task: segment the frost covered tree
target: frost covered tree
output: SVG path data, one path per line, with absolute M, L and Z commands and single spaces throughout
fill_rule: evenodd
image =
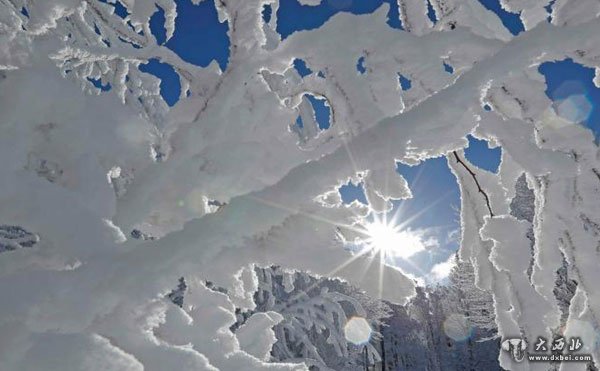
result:
M 271 353 L 275 360 L 285 361 L 304 362 L 316 370 L 364 370 L 363 360 L 364 356 L 363 346 L 355 346 L 346 339 L 344 329 L 349 319 L 355 317 L 367 318 L 375 332 L 384 317 L 389 316 L 387 305 L 363 294 L 354 288 L 337 280 L 318 279 L 302 272 L 287 272 L 277 267 L 271 267 L 258 270 L 258 289 L 255 295 L 256 311 L 273 311 L 283 315 L 283 320 L 273 328 L 277 341 L 274 345 Z M 381 358 L 374 342 L 366 344 L 369 359 L 374 363 Z
M 556 333 L 582 337 L 584 348 L 599 363 L 600 294 L 598 284 L 600 225 L 600 155 L 592 133 L 569 114 L 580 101 L 552 102 L 545 93 L 545 80 L 538 70 L 541 63 L 569 58 L 596 71 L 594 83 L 600 87 L 599 3 L 592 0 L 499 0 L 503 9 L 518 14 L 526 30 L 515 38 L 495 15 L 475 0 L 397 0 L 402 31 L 388 27 L 388 2 L 367 16 L 338 12 L 321 27 L 282 36 L 278 31 L 278 0 L 191 0 L 195 7 L 211 1 L 231 43 L 226 67 L 214 61 L 204 67 L 191 62 L 167 46 L 177 31 L 179 1 L 165 0 L 0 0 L 0 302 L 0 370 L 237 370 L 305 370 L 304 363 L 270 362 L 269 355 L 276 340 L 273 328 L 285 318 L 275 308 L 251 315 L 235 333 L 236 312 L 254 310 L 258 279 L 254 267 L 275 267 L 340 279 L 365 291 L 370 297 L 401 305 L 421 298 L 415 280 L 385 263 L 384 251 L 357 252 L 347 247 L 364 241 L 370 214 L 388 211 L 393 201 L 412 197 L 406 181 L 395 170 L 397 161 L 412 166 L 429 158 L 445 156 L 461 189 L 461 260 L 472 264 L 476 288 L 491 293 L 498 337 L 549 338 Z M 502 147 L 502 163 L 497 175 L 477 169 L 464 155 L 468 133 Z M 179 99 L 172 107 L 161 95 L 161 79 L 146 71 L 156 62 L 172 70 L 180 83 Z M 350 180 L 362 183 L 369 205 L 342 203 L 338 189 Z M 501 351 L 499 365 L 507 369 L 545 369 L 545 363 L 517 363 Z M 181 277 L 185 277 L 185 298 L 179 307 L 169 302 L 168 295 Z M 163 14 L 164 40 L 157 41 L 149 20 L 159 9 Z M 331 115 L 328 127 L 320 127 L 312 100 L 323 102 Z M 299 58 L 315 73 L 302 76 L 293 66 Z M 411 80 L 411 89 L 401 90 L 398 73 Z M 560 369 L 583 369 L 584 363 L 561 364 Z M 436 18 L 434 23 L 427 17 L 429 3 Z M 272 10 L 268 21 L 262 14 L 265 6 Z M 302 0 L 308 7 L 320 1 Z
M 376 364 L 377 370 L 501 370 L 498 360 L 500 349 L 500 340 L 496 335 L 496 327 L 493 316 L 493 304 L 490 293 L 478 289 L 474 284 L 475 279 L 472 268 L 469 263 L 459 261 L 450 274 L 451 285 L 441 285 L 417 288 L 417 294 L 404 306 L 390 305 L 390 310 L 382 321 L 381 337 L 373 342 L 379 354 L 384 356 Z

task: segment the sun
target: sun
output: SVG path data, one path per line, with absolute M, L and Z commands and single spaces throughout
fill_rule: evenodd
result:
M 420 237 L 409 229 L 402 230 L 400 226 L 382 221 L 376 220 L 365 225 L 367 237 L 366 242 L 369 248 L 381 253 L 387 257 L 394 257 L 407 258 L 425 249 L 425 247 Z

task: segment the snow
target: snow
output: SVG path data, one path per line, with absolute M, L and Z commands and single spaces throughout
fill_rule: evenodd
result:
M 268 361 L 270 357 L 270 352 L 272 347 L 276 340 L 274 332 L 271 328 L 283 320 L 283 318 L 278 312 L 269 312 L 267 313 L 257 313 L 251 316 L 236 332 L 237 337 L 240 343 L 240 347 L 248 353 L 264 361 Z
M 52 370 L 82 370 L 139 371 L 144 370 L 144 366 L 137 359 L 111 344 L 109 340 L 98 335 L 70 334 L 41 334 L 34 337 L 24 353 L 22 361 L 7 367 L 22 370 L 39 370 L 43 369 Z M 66 353 L 65 349 L 70 349 Z
M 497 17 L 476 1 L 430 1 L 438 22 L 428 20 L 426 1 L 398 1 L 404 32 L 387 26 L 388 4 L 367 15 L 336 13 L 321 28 L 293 33 L 283 40 L 276 32 L 278 1 L 215 1 L 214 22 L 227 23 L 230 45 L 227 66 L 214 61 L 202 68 L 163 45 L 157 45 L 148 21 L 159 5 L 164 11 L 167 44 L 177 38 L 177 4 L 172 1 L 123 1 L 125 17 L 116 16 L 114 6 L 96 0 L 0 1 L 0 234 L 0 369 L 97 369 L 304 370 L 313 361 L 270 362 L 269 354 L 276 340 L 273 327 L 280 323 L 300 337 L 302 332 L 286 319 L 281 306 L 253 315 L 233 333 L 237 310 L 253 310 L 258 284 L 254 266 L 271 266 L 344 280 L 375 298 L 402 305 L 419 295 L 414 280 L 396 267 L 381 264 L 381 256 L 356 253 L 345 247 L 357 239 L 357 226 L 364 225 L 368 213 L 390 210 L 392 201 L 413 195 L 405 179 L 396 173 L 396 161 L 412 164 L 445 155 L 461 189 L 461 260 L 474 264 L 476 285 L 492 294 L 499 336 L 535 338 L 556 332 L 566 312 L 565 330 L 588 341 L 600 318 L 597 265 L 600 216 L 598 150 L 592 133 L 565 109 L 554 110 L 537 67 L 543 62 L 568 58 L 598 71 L 598 3 L 591 1 L 556 0 L 550 25 L 541 20 L 540 6 L 529 1 L 500 2 L 507 11 L 520 12 L 526 31 L 514 38 Z M 463 155 L 469 133 L 503 149 L 498 174 L 479 170 Z M 346 322 L 339 309 L 340 295 L 324 291 L 309 304 L 294 306 L 295 313 L 324 331 L 330 324 L 318 316 L 332 314 L 315 309 L 324 302 Z M 153 59 L 172 67 L 182 90 L 168 105 L 160 93 L 160 80 L 139 68 Z M 567 312 L 555 292 L 560 268 L 577 284 Z M 368 205 L 343 202 L 337 190 L 349 181 L 362 184 Z M 330 111 L 328 128 L 321 129 L 308 95 L 318 98 Z M 533 215 L 512 210 L 523 195 L 524 181 L 533 194 Z M 188 286 L 181 307 L 170 302 L 167 296 L 182 276 Z M 453 316 L 446 327 L 452 339 L 467 335 L 467 325 Z M 502 368 L 543 368 L 544 364 L 517 365 L 506 352 L 499 355 Z M 302 59 L 317 74 L 300 76 L 293 66 L 294 59 Z M 398 70 L 410 77 L 411 88 L 399 89 Z M 272 18 L 266 23 L 261 14 L 264 4 L 272 5 Z M 337 337 L 330 341 L 343 353 L 347 342 Z M 363 55 L 365 74 L 356 73 L 356 60 Z M 447 261 L 434 270 L 441 276 L 448 271 Z M 289 277 L 284 289 L 293 293 L 295 282 Z M 597 363 L 600 359 L 599 349 L 589 348 Z M 302 117 L 303 128 L 294 128 L 296 117 Z M 444 73 L 444 63 L 452 67 L 453 74 Z

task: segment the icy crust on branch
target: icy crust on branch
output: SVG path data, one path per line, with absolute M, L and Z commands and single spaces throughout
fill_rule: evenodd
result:
M 585 295 L 579 282 L 597 279 L 590 268 L 583 274 L 588 261 L 597 261 L 597 219 L 600 211 L 597 199 L 594 195 L 598 190 L 598 150 L 589 131 L 555 115 L 546 98 L 533 90 L 544 86 L 530 69 L 518 74 L 529 77 L 529 85 L 510 77 L 496 87 L 491 83 L 482 95 L 482 100 L 493 105 L 495 113 L 483 113 L 475 133 L 491 139 L 503 148 L 503 157 L 499 177 L 493 177 L 462 159 L 476 175 L 466 172 L 464 167 L 448 159 L 460 183 L 462 198 L 462 231 L 461 258 L 470 260 L 476 267 L 479 286 L 493 293 L 499 334 L 504 337 L 524 337 L 531 343 L 539 336 L 551 338 L 556 334 L 574 334 L 574 330 L 568 331 L 570 322 L 592 344 L 586 348 L 598 363 L 598 349 L 593 329 L 599 326 L 595 317 L 600 307 L 593 303 L 596 293 L 594 288 L 588 288 Z M 513 369 L 546 369 L 541 364 L 515 364 L 506 353 L 500 355 L 501 367 Z M 491 205 L 486 204 L 486 199 L 473 178 L 478 178 L 484 192 L 490 197 Z M 495 216 L 491 218 L 490 205 Z M 566 322 L 566 330 L 560 331 Z
M 373 264 L 368 256 L 355 256 L 343 247 L 357 237 L 352 226 L 363 222 L 368 210 L 387 211 L 392 200 L 411 196 L 405 181 L 393 171 L 397 160 L 411 165 L 428 158 L 447 155 L 462 191 L 462 258 L 474 263 L 478 287 L 492 291 L 500 335 L 533 337 L 557 332 L 565 312 L 566 333 L 580 336 L 597 361 L 600 355 L 594 341 L 600 313 L 600 294 L 596 288 L 600 205 L 598 150 L 589 130 L 557 117 L 544 93 L 544 82 L 536 68 L 542 61 L 567 58 L 598 69 L 600 24 L 593 18 L 596 13 L 574 1 L 555 1 L 551 25 L 542 23 L 514 39 L 477 2 L 432 1 L 438 23 L 426 23 L 423 2 L 407 2 L 402 13 L 410 33 L 388 28 L 385 6 L 370 15 L 337 14 L 318 30 L 295 33 L 281 42 L 275 30 L 277 1 L 215 1 L 220 21 L 227 21 L 231 44 L 228 68 L 222 72 L 215 62 L 203 69 L 189 64 L 154 40 L 147 21 L 158 5 L 165 11 L 167 37 L 172 36 L 177 7 L 170 1 L 121 1 L 127 16 L 115 15 L 114 2 L 64 0 L 50 1 L 0 0 L 0 161 L 4 175 L 0 183 L 0 225 L 19 228 L 19 234 L 4 234 L 1 243 L 12 247 L 0 254 L 1 370 L 32 369 L 52 358 L 55 368 L 87 368 L 93 358 L 99 369 L 263 369 L 286 370 L 307 369 L 303 364 L 266 363 L 264 355 L 274 342 L 271 328 L 279 319 L 275 313 L 253 319 L 239 336 L 231 332 L 236 309 L 253 309 L 257 281 L 251 265 L 274 265 L 342 279 L 378 297 L 402 304 L 415 295 L 414 282 L 395 268 Z M 504 147 L 499 175 L 479 171 L 461 155 L 469 132 Z M 170 110 L 160 95 L 159 80 L 137 68 L 153 58 L 173 66 L 183 86 L 179 102 Z M 510 206 L 522 173 L 536 198 L 533 221 L 512 216 Z M 339 186 L 356 177 L 363 178 L 370 206 L 342 205 L 335 193 Z M 331 111 L 329 129 L 317 131 L 314 109 L 302 102 L 306 94 L 324 98 Z M 190 301 L 179 307 L 165 299 L 181 275 L 189 279 Z M 566 278 L 577 282 L 573 297 L 556 299 L 557 282 Z M 301 78 L 292 66 L 294 58 L 302 58 L 314 73 Z M 267 25 L 260 14 L 265 3 L 272 4 L 273 16 Z M 290 130 L 299 115 L 306 118 L 306 131 Z M 412 81 L 410 90 L 399 89 L 398 72 Z M 210 280 L 226 292 L 207 289 L 202 280 Z M 519 368 L 503 353 L 501 366 Z M 362 56 L 365 73 L 356 72 L 356 60 Z M 250 337 L 261 339 L 259 344 L 247 344 Z M 444 63 L 452 67 L 454 74 L 444 72 Z M 69 358 L 56 358 L 68 348 Z
M 502 24 L 499 18 L 489 11 L 477 0 L 428 0 L 434 12 L 436 20 L 434 25 L 428 16 L 427 1 L 397 0 L 399 8 L 400 17 L 404 29 L 412 33 L 420 35 L 434 31 L 449 30 L 453 30 L 460 26 L 468 28 L 473 33 L 491 39 L 498 39 L 503 41 L 507 41 L 511 39 L 511 34 Z
M 386 24 L 386 11 L 382 7 L 372 15 L 359 17 L 348 14 L 339 14 L 317 31 L 294 33 L 273 50 L 266 50 L 258 43 L 262 38 L 262 30 L 248 29 L 247 23 L 231 25 L 231 38 L 238 41 L 232 45 L 230 61 L 231 66 L 218 81 L 218 85 L 210 95 L 192 96 L 179 104 L 170 112 L 173 122 L 170 146 L 177 148 L 165 164 L 140 174 L 129 188 L 137 189 L 122 197 L 115 219 L 116 224 L 128 229 L 137 222 L 147 221 L 156 214 L 169 216 L 178 211 L 171 219 L 151 223 L 164 231 L 179 228 L 184 221 L 204 214 L 196 199 L 203 195 L 222 201 L 274 184 L 293 168 L 305 162 L 316 160 L 342 146 L 345 141 L 383 119 L 413 106 L 425 97 L 451 83 L 454 78 L 443 71 L 443 61 L 451 63 L 457 72 L 467 69 L 477 60 L 490 55 L 502 44 L 497 41 L 490 41 L 461 30 L 454 33 L 437 33 L 426 36 L 428 48 L 419 47 L 422 40 L 412 35 L 391 29 Z M 307 102 L 306 93 L 325 99 L 331 111 L 329 129 L 319 130 L 316 124 L 314 108 Z M 313 71 L 323 71 L 324 79 L 315 73 L 302 78 L 291 65 L 295 58 L 302 58 Z M 396 72 L 402 72 L 413 80 L 413 88 L 401 94 Z M 365 54 L 366 75 L 356 74 L 355 60 Z M 256 16 L 255 23 L 262 24 L 261 16 L 253 9 L 244 11 Z M 303 129 L 294 131 L 294 126 L 298 116 L 302 117 Z M 220 101 L 225 101 L 237 110 L 223 110 Z M 183 211 L 172 208 L 180 199 L 184 201 Z M 152 178 L 153 187 L 146 187 L 146 178 Z

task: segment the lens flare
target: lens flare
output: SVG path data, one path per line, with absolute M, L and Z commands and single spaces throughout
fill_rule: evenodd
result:
M 576 123 L 582 123 L 588 120 L 589 117 L 593 108 L 592 104 L 585 95 L 573 95 L 554 103 L 555 109 L 558 115 L 569 122 Z
M 454 313 L 454 314 L 449 315 L 443 324 L 443 328 L 446 335 L 450 338 L 456 341 L 463 341 L 469 338 L 472 334 L 473 328 L 471 325 L 469 319 L 462 315 Z
M 366 319 L 361 317 L 352 317 L 346 324 L 344 327 L 344 332 L 346 340 L 356 345 L 360 345 L 369 342 L 372 333 L 372 329 Z

